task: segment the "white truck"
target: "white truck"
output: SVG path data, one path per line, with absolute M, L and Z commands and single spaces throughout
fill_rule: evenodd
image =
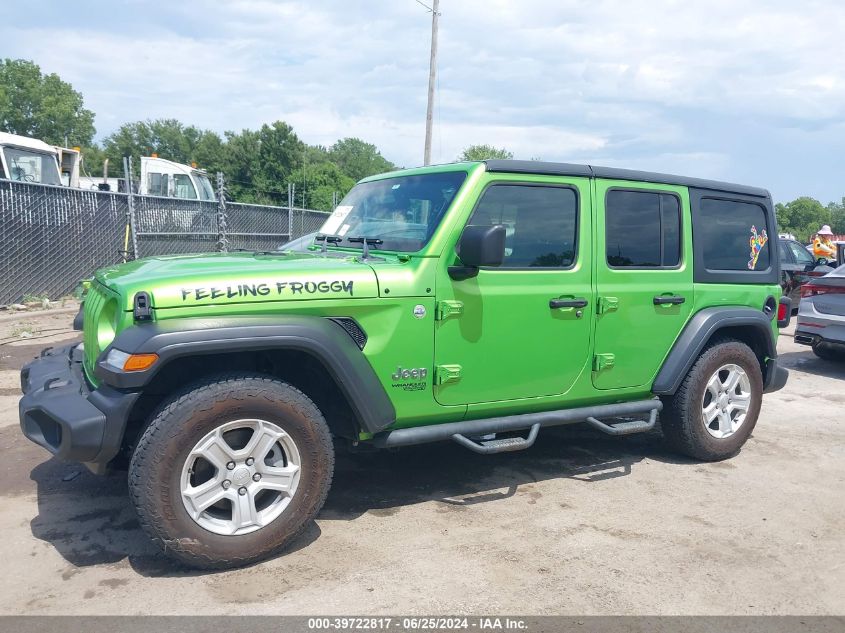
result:
M 207 174 L 204 170 L 197 169 L 195 164 L 190 166 L 163 159 L 154 154 L 150 157 L 141 157 L 141 177 L 138 194 L 188 199 L 215 200 L 215 194 Z
M 0 178 L 40 184 L 59 185 L 76 188 L 126 191 L 122 178 L 80 176 L 82 156 L 79 148 L 66 148 L 50 145 L 38 139 L 0 132 Z M 149 157 L 141 157 L 141 180 L 134 188 L 137 194 L 187 199 L 214 200 L 215 194 L 206 171 L 197 168 L 195 164 L 187 165 L 160 158 L 155 154 Z
M 186 199 L 215 200 L 215 194 L 207 174 L 204 170 L 197 169 L 195 165 L 191 166 L 160 158 L 154 153 L 151 157 L 140 157 L 141 169 L 140 182 L 133 182 L 133 191 L 137 194 Z M 88 189 L 104 189 L 121 192 L 125 191 L 125 179 L 106 177 L 104 168 L 104 177 L 84 176 L 80 178 L 80 187 Z
M 66 148 L 50 145 L 40 140 L 18 135 L 0 132 L 0 178 L 33 183 L 79 187 L 79 176 L 81 156 L 79 148 Z

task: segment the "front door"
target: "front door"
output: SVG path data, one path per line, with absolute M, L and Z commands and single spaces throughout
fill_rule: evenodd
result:
M 476 277 L 459 281 L 449 278 L 445 265 L 458 262 L 456 253 L 442 258 L 444 264 L 438 274 L 435 346 L 435 399 L 443 405 L 471 404 L 560 395 L 569 390 L 589 360 L 593 304 L 591 284 L 591 216 L 589 180 L 580 178 L 522 177 L 518 183 L 504 175 L 485 175 L 487 184 L 467 223 L 473 225 L 504 225 L 507 230 L 505 258 L 501 267 L 481 269 Z
M 595 258 L 597 295 L 596 340 L 593 364 L 593 385 L 599 389 L 611 389 L 646 385 L 654 376 L 687 320 L 693 307 L 692 258 L 689 201 L 687 190 L 681 187 L 601 180 L 594 182 L 597 213 L 597 249 Z

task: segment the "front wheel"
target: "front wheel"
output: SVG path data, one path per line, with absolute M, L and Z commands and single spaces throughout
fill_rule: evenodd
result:
M 143 528 L 167 553 L 192 566 L 204 568 L 226 568 L 248 564 L 269 557 L 289 544 L 314 518 L 322 506 L 330 486 L 334 457 L 329 429 L 320 411 L 306 395 L 289 385 L 264 376 L 242 375 L 219 377 L 197 385 L 169 401 L 158 412 L 141 437 L 130 464 L 129 488 Z
M 711 345 L 703 351 L 674 395 L 666 399 L 661 424 L 665 439 L 672 448 L 693 458 L 705 461 L 718 461 L 736 454 L 751 434 L 757 421 L 762 401 L 763 383 L 760 364 L 754 352 L 743 342 L 726 340 Z

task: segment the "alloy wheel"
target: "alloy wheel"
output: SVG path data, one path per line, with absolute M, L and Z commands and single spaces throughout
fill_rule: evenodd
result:
M 242 535 L 261 529 L 279 517 L 289 505 L 297 490 L 301 466 L 300 454 L 290 435 L 274 423 L 258 419 L 240 419 L 223 424 L 203 437 L 190 452 L 183 466 L 180 480 L 182 501 L 189 516 L 204 529 L 223 535 Z
M 751 402 L 751 385 L 749 377 L 743 368 L 735 364 L 726 364 L 721 367 L 712 375 L 707 384 L 702 398 L 702 420 L 708 432 L 715 438 L 722 439 L 729 437 L 735 433 L 745 421 Z

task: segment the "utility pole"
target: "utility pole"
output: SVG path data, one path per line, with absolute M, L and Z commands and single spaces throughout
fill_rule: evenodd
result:
M 426 120 L 425 142 L 424 153 L 424 165 L 429 165 L 431 161 L 432 126 L 437 60 L 437 45 L 439 14 L 439 0 L 434 0 L 430 10 L 432 14 L 432 25 L 430 67 L 428 89 L 428 96 Z

